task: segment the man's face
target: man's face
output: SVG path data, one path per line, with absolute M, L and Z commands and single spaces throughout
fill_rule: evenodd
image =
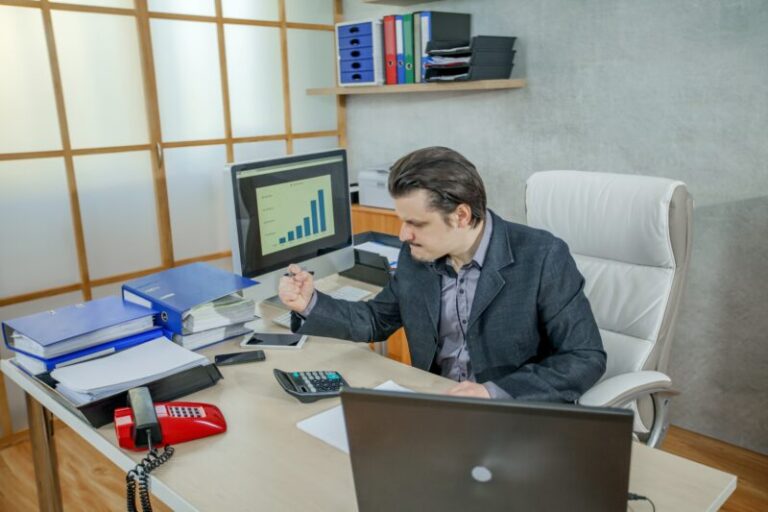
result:
M 447 224 L 442 213 L 429 209 L 428 204 L 428 192 L 423 189 L 419 189 L 405 196 L 394 199 L 396 213 L 403 222 L 400 231 L 399 237 L 401 241 L 410 245 L 412 257 L 420 261 L 433 261 L 446 255 L 456 248 L 461 239 L 459 229 L 453 227 L 456 223 L 453 214 L 448 218 L 449 224 Z

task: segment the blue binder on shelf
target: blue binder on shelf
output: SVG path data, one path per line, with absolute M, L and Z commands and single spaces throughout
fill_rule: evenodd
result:
M 208 303 L 234 293 L 242 293 L 243 289 L 259 284 L 258 282 L 220 269 L 206 263 L 193 263 L 188 265 L 177 267 L 130 281 L 122 285 L 123 299 L 152 309 L 157 313 L 156 324 L 176 334 L 184 334 L 183 327 L 184 313 L 196 306 Z
M 149 330 L 134 335 L 104 343 L 56 357 L 46 359 L 22 350 L 16 350 L 17 354 L 16 358 L 18 365 L 34 374 L 49 372 L 55 369 L 104 356 L 133 347 L 145 342 L 164 336 L 163 330 L 158 326 Z
M 34 314 L 1 323 L 5 345 L 11 350 L 43 360 L 51 360 L 68 354 L 79 353 L 90 348 L 139 334 L 153 328 L 153 310 L 136 304 L 126 303 L 120 297 L 112 296 L 104 298 Z M 162 335 L 155 331 L 155 337 Z
M 395 31 L 396 53 L 397 83 L 402 84 L 406 83 L 405 57 L 404 42 L 404 38 L 403 15 L 395 15 Z

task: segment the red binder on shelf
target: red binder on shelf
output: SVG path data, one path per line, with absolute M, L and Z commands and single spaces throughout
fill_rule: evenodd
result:
M 385 84 L 389 85 L 398 83 L 397 78 L 397 63 L 396 42 L 395 15 L 390 15 L 383 18 L 383 33 L 385 61 Z

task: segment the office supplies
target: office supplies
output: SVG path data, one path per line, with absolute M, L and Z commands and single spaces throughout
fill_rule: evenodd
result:
M 395 15 L 389 15 L 383 17 L 383 34 L 384 44 L 385 66 L 385 84 L 390 85 L 397 84 L 397 47 L 396 40 Z
M 111 354 L 157 338 L 163 335 L 162 329 L 158 327 L 137 334 L 91 347 L 48 359 L 18 351 L 15 354 L 15 360 L 18 365 L 34 375 L 49 372 L 55 369 Z
M 338 50 L 338 82 L 340 86 L 361 85 L 379 85 L 384 82 L 383 71 L 382 22 L 377 20 L 364 20 L 360 21 L 337 23 L 335 27 L 336 35 L 336 46 Z
M 108 342 L 125 338 L 152 329 L 154 312 L 150 309 L 134 304 L 126 303 L 118 297 L 110 296 L 104 298 L 34 314 L 2 322 L 3 335 L 7 348 L 44 360 L 48 360 Z
M 220 366 L 225 365 L 233 365 L 254 362 L 261 362 L 267 359 L 263 350 L 257 350 L 249 352 L 242 352 L 223 354 L 216 354 L 214 360 L 215 364 Z
M 423 82 L 422 57 L 421 38 L 421 12 L 413 12 L 413 50 L 414 72 L 414 83 L 418 83 Z
M 272 333 L 254 333 L 251 337 L 242 341 L 240 346 L 244 348 L 255 348 L 300 349 L 306 341 L 308 335 L 294 334 Z
M 243 289 L 255 286 L 258 282 L 231 273 L 205 263 L 198 262 L 148 275 L 125 283 L 122 287 L 122 293 L 124 300 L 148 307 L 158 312 L 157 323 L 174 334 L 189 334 L 197 330 L 196 323 L 203 323 L 205 328 L 209 328 L 236 323 L 253 319 L 253 309 L 249 310 L 241 305 L 235 308 L 233 316 L 227 317 L 223 312 L 233 299 L 232 295 L 242 293 Z M 225 301 L 222 307 L 212 305 L 201 308 L 197 307 L 222 299 Z M 209 318 L 194 319 L 195 307 Z M 185 327 L 185 320 L 192 329 Z M 189 323 L 190 315 L 194 320 Z
M 180 443 L 200 438 L 223 433 L 227 430 L 226 420 L 219 408 L 212 404 L 193 402 L 153 402 L 148 387 L 131 388 L 128 393 L 130 406 L 114 409 L 114 421 L 116 438 L 121 448 L 137 451 L 148 449 L 147 430 L 151 436 L 153 448 Z
M 413 15 L 409 13 L 410 14 L 403 14 L 403 41 L 404 55 L 405 83 L 414 83 L 414 49 L 413 26 Z
M 355 242 L 355 267 L 340 273 L 341 276 L 383 287 L 389 281 L 390 275 L 396 269 L 400 251 L 401 243 L 397 236 L 370 231 L 356 234 L 354 238 Z
M 370 295 L 373 292 L 360 288 L 346 285 L 328 293 L 331 298 L 352 301 L 358 301 Z M 287 312 L 272 318 L 272 322 L 287 328 L 291 328 L 291 311 L 287 311 Z M 346 273 L 342 272 L 339 274 L 342 275 Z
M 320 399 L 338 396 L 341 389 L 349 385 L 337 371 L 303 371 L 285 372 L 275 368 L 273 372 L 278 382 L 283 388 L 287 392 L 303 403 L 310 403 Z
M 397 79 L 397 83 L 400 84 L 406 83 L 405 67 L 405 63 L 404 61 L 405 57 L 403 19 L 403 15 L 395 15 L 395 37 L 396 57 Z
M 297 427 L 301 430 L 327 443 L 345 453 L 349 454 L 349 445 L 347 439 L 347 434 L 343 416 L 342 407 L 339 405 L 298 422 Z M 391 380 L 388 380 L 373 389 L 401 392 L 411 392 L 413 391 L 402 386 Z
M 56 369 L 49 374 L 57 382 L 56 389 L 74 404 L 79 405 L 100 399 L 165 377 L 193 367 L 211 364 L 206 357 L 183 348 L 166 338 L 160 337 L 155 339 L 105 357 L 80 363 L 62 368 Z
M 625 409 L 593 408 L 564 404 L 519 402 L 344 388 L 341 397 L 359 510 L 472 510 L 507 511 L 512 503 L 519 510 L 580 510 L 593 512 L 626 510 L 632 435 L 633 412 Z M 389 477 L 386 488 L 380 485 L 381 473 Z M 389 493 L 388 488 L 398 489 L 398 493 Z M 447 449 L 452 456 L 444 457 Z
M 240 336 L 247 335 L 253 331 L 243 323 L 210 329 L 200 332 L 184 335 L 176 334 L 172 334 L 172 340 L 183 347 L 192 350 L 197 350 L 213 344 Z
M 420 37 L 414 40 L 415 50 L 420 56 L 420 73 L 421 81 L 426 81 L 426 64 L 428 57 L 427 44 L 431 41 L 453 41 L 462 40 L 469 41 L 471 33 L 471 15 L 463 13 L 454 13 L 434 11 L 420 11 L 418 15 L 420 28 L 419 33 Z
M 354 263 L 346 155 L 343 148 L 320 152 L 230 165 L 227 186 L 232 254 L 232 267 L 237 274 L 258 279 L 261 284 L 249 290 L 248 296 L 257 300 L 268 299 L 274 306 L 283 307 L 276 295 L 280 279 L 291 262 L 313 271 L 318 279 L 352 267 Z
M 427 81 L 448 81 L 494 79 L 509 78 L 513 66 L 515 53 L 513 49 L 516 37 L 486 36 L 474 36 L 469 44 L 463 41 L 442 41 L 434 40 L 427 44 L 428 57 L 425 64 L 425 77 Z

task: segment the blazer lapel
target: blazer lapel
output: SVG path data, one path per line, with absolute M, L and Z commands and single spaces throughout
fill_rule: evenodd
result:
M 506 283 L 499 270 L 515 262 L 508 238 L 505 221 L 491 212 L 490 213 L 493 217 L 493 229 L 487 253 L 481 272 L 470 315 L 468 328 L 472 326 L 492 302 L 502 289 Z

